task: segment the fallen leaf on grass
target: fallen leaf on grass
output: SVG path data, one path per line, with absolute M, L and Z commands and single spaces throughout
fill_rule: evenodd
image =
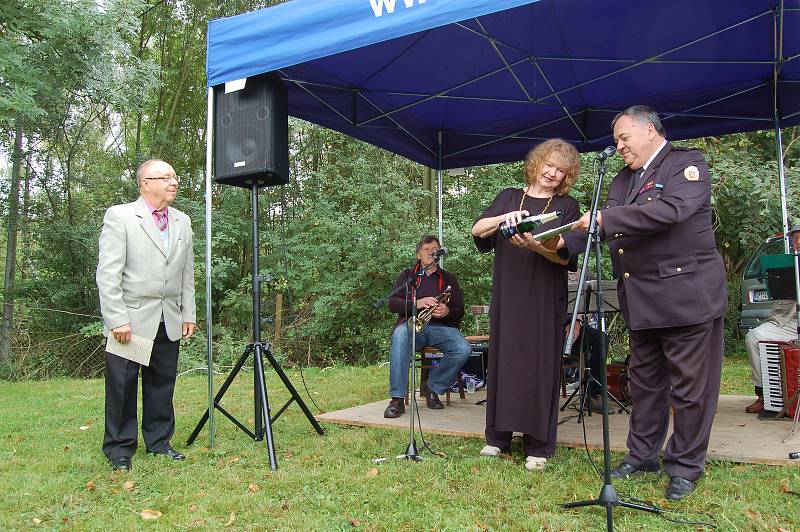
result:
M 351 517 L 349 519 L 349 523 L 354 527 L 358 527 L 360 526 L 360 522 L 357 518 Z
M 190 504 L 187 509 L 188 509 L 189 512 L 196 512 L 197 510 L 197 505 L 195 504 Z
M 95 482 L 91 480 L 89 481 L 88 481 L 86 485 L 86 489 L 89 491 L 94 491 L 96 488 Z
M 254 483 L 250 483 L 249 485 L 248 483 L 248 492 L 253 493 L 254 493 L 260 490 L 260 486 Z
M 232 511 L 227 522 L 225 526 L 227 527 L 231 525 L 234 521 L 236 517 L 235 512 Z
M 371 468 L 367 473 L 366 477 L 370 478 L 378 476 L 379 472 L 380 471 L 376 468 Z
M 131 480 L 127 480 L 123 485 L 123 489 L 127 490 L 128 491 L 132 490 L 135 486 L 135 482 Z
M 39 525 L 42 523 L 42 520 L 38 518 L 33 518 L 32 520 L 33 524 L 38 526 Z
M 745 513 L 749 519 L 754 520 L 758 519 L 758 514 L 753 510 L 749 508 L 745 509 Z
M 121 493 L 121 490 L 117 488 L 113 488 L 113 486 L 110 490 L 112 494 L 117 494 Z
M 289 506 L 288 501 L 283 501 L 281 508 L 284 510 L 288 510 L 289 508 Z
M 162 514 L 160 511 L 149 509 L 143 509 L 139 514 L 143 520 L 155 520 L 162 516 Z

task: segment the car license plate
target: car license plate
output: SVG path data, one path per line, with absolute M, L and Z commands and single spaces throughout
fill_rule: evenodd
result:
M 767 290 L 752 290 L 752 302 L 763 302 L 770 301 L 769 294 L 768 296 Z

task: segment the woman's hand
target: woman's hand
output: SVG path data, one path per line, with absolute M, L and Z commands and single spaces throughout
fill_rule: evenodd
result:
M 525 249 L 538 253 L 548 260 L 561 265 L 569 263 L 567 259 L 563 259 L 558 256 L 557 252 L 552 250 L 545 246 L 543 242 L 537 240 L 529 233 L 528 233 L 514 235 L 511 239 L 511 243 L 516 246 Z M 559 241 L 556 239 L 551 239 L 546 241 L 549 246 L 552 240 Z
M 529 216 L 529 211 L 525 210 L 519 210 L 506 213 L 503 217 L 503 222 L 508 226 L 515 226 L 520 223 L 523 218 Z
M 481 238 L 486 238 L 494 234 L 498 231 L 499 225 L 503 223 L 509 224 L 515 226 L 525 217 L 529 215 L 529 211 L 526 210 L 510 211 L 508 213 L 492 217 L 484 218 L 476 222 L 471 231 L 471 235 Z

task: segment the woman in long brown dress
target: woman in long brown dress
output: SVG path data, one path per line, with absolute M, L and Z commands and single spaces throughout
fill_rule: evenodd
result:
M 527 154 L 525 162 L 526 187 L 503 189 L 471 228 L 476 246 L 482 252 L 495 251 L 490 315 L 491 333 L 488 373 L 488 394 L 485 436 L 487 445 L 480 451 L 483 456 L 496 456 L 509 449 L 513 432 L 522 432 L 527 470 L 540 470 L 555 452 L 558 400 L 565 315 L 567 307 L 567 270 L 575 270 L 575 264 L 560 258 L 526 233 L 505 240 L 498 232 L 498 226 L 504 222 L 515 225 L 525 216 L 561 210 L 561 216 L 537 229 L 542 231 L 578 220 L 580 213 L 577 201 L 567 194 L 578 178 L 580 160 L 575 148 L 561 139 L 552 139 L 538 145 Z

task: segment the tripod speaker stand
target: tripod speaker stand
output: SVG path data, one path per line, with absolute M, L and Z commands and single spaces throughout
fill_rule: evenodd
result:
M 255 441 L 266 440 L 271 470 L 277 470 L 277 466 L 272 429 L 272 423 L 289 407 L 292 402 L 296 402 L 318 434 L 323 435 L 323 430 L 270 351 L 268 343 L 261 340 L 260 324 L 261 326 L 260 284 L 263 276 L 259 275 L 258 240 L 258 180 L 254 178 L 250 184 L 252 213 L 252 245 L 253 251 L 252 268 L 253 342 L 247 345 L 233 369 L 214 398 L 214 408 L 218 410 Z M 253 432 L 222 407 L 220 402 L 240 370 L 251 355 L 253 356 L 254 378 L 255 424 Z M 275 415 L 271 417 L 266 383 L 264 375 L 264 358 L 265 356 L 292 396 Z M 209 411 L 207 409 L 186 443 L 190 446 L 196 439 L 209 417 Z

